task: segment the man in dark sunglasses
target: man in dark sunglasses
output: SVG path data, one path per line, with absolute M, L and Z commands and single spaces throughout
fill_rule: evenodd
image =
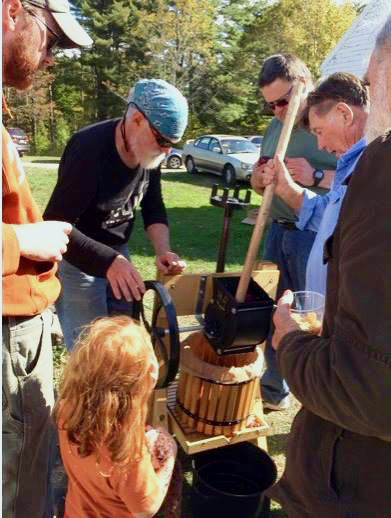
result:
M 54 399 L 51 331 L 53 315 L 49 308 L 59 295 L 61 287 L 56 275 L 57 265 L 66 249 L 72 226 L 64 221 L 42 221 L 42 216 L 33 198 L 17 150 L 3 125 L 2 132 L 2 163 L 3 269 L 2 273 L 3 307 L 2 332 L 3 341 L 2 384 L 3 403 L 2 418 L 2 516 L 9 518 L 42 517 L 50 515 L 49 480 L 51 441 L 54 436 L 51 415 Z M 53 64 L 53 51 L 56 46 L 68 48 L 92 45 L 92 40 L 71 14 L 67 0 L 2 0 L 2 38 L 3 84 L 22 90 L 29 88 L 37 71 Z
M 280 279 L 276 296 L 281 295 L 286 288 L 295 291 L 305 290 L 306 263 L 316 235 L 312 230 L 299 230 L 295 224 L 297 219 L 294 211 L 277 196 L 274 196 L 271 208 L 271 221 L 266 238 L 263 258 L 276 263 L 280 271 Z M 258 83 L 262 95 L 266 103 L 273 112 L 274 116 L 267 129 L 262 144 L 262 156 L 273 157 L 287 111 L 294 81 L 302 81 L 305 85 L 305 89 L 301 102 L 301 111 L 305 108 L 307 95 L 313 87 L 311 73 L 305 64 L 296 56 L 289 54 L 277 54 L 266 59 L 261 70 Z M 316 139 L 312 134 L 296 124 L 292 132 L 286 155 L 286 165 L 294 181 L 320 194 L 326 193 L 336 169 L 336 157 L 318 149 Z M 265 408 L 276 410 L 283 410 L 289 407 L 289 387 L 279 373 L 275 359 L 275 354 L 269 339 L 266 344 L 265 355 L 267 367 L 261 381 L 261 390 Z M 264 159 L 254 170 L 251 181 L 253 188 L 260 193 L 263 188 L 262 176 L 267 163 Z
M 63 290 L 56 307 L 60 320 L 67 348 L 71 349 L 81 328 L 96 318 L 117 313 L 132 314 L 132 300 L 140 300 L 145 289 L 142 277 L 129 258 L 128 242 L 133 229 L 137 207 L 140 206 L 146 232 L 155 250 L 157 267 L 160 272 L 180 273 L 186 264 L 171 250 L 167 217 L 161 191 L 160 164 L 175 143 L 180 141 L 186 128 L 188 116 L 188 102 L 177 88 L 161 79 L 139 80 L 130 91 L 124 115 L 83 129 L 76 133 L 67 144 L 60 164 L 58 181 L 43 218 L 64 220 L 75 226 L 59 272 Z
M 293 85 L 291 85 L 291 86 L 287 92 L 278 99 L 274 101 L 269 101 L 271 102 L 266 101 L 266 103 L 271 110 L 275 113 L 277 113 L 277 110 L 280 109 L 280 120 L 283 120 L 285 116 L 286 111 L 285 109 L 282 113 L 282 109 L 288 106 L 290 98 L 290 95 L 292 91 L 293 87 Z M 283 112 L 284 116 L 281 116 Z

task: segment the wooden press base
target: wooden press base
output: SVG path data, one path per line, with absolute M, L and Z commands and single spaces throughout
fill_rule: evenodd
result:
M 179 417 L 175 412 L 177 384 L 175 382 L 169 387 L 167 396 L 168 422 L 168 427 L 171 433 L 173 433 L 184 451 L 188 454 L 193 454 L 208 450 L 225 446 L 243 441 L 249 441 L 253 442 L 266 451 L 267 451 L 266 435 L 269 427 L 264 418 L 263 413 L 262 401 L 260 400 L 255 404 L 254 413 L 262 423 L 260 426 L 252 428 L 246 428 L 235 433 L 231 436 L 220 435 L 216 436 L 211 436 L 185 429 L 180 423 Z

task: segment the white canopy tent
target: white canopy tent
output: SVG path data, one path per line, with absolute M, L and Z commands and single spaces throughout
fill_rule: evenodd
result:
M 376 37 L 378 33 L 391 13 L 391 0 L 371 0 L 342 37 L 335 48 L 330 52 L 321 65 L 321 69 L 322 77 L 326 77 L 335 72 L 348 72 L 362 78 L 366 72 L 369 60 L 375 44 Z

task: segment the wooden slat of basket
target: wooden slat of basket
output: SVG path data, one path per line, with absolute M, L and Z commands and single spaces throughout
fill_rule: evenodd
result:
M 221 385 L 215 384 L 211 384 L 210 395 L 208 407 L 207 412 L 207 418 L 211 420 L 216 420 L 216 413 L 217 409 L 220 399 L 221 389 Z M 206 424 L 204 433 L 208 435 L 215 435 L 215 426 Z
M 190 407 L 193 397 L 194 397 L 193 392 L 193 382 L 194 378 L 190 375 L 186 373 L 186 377 L 185 394 L 184 399 L 182 402 L 183 406 L 187 409 Z M 189 416 L 186 413 L 182 412 L 186 426 L 192 427 L 195 424 L 193 419 Z
M 199 394 L 200 400 L 199 410 L 198 415 L 203 418 L 207 417 L 207 410 L 208 408 L 211 389 L 211 384 L 204 380 L 203 379 L 201 385 L 202 389 L 202 393 Z M 205 433 L 205 423 L 198 421 L 196 430 L 201 433 Z
M 192 391 L 192 399 L 189 406 L 185 407 L 194 415 L 198 415 L 199 411 L 200 401 L 200 393 L 202 381 L 200 378 L 191 376 L 193 386 Z M 196 429 L 197 421 L 189 416 L 188 419 L 188 426 L 191 426 L 192 429 Z
M 216 417 L 216 421 L 224 421 L 226 417 L 227 406 L 230 395 L 230 387 L 226 385 L 222 385 L 221 387 L 219 403 L 217 408 Z M 219 426 L 220 427 L 215 427 L 214 434 L 219 435 L 223 433 L 223 427 Z
M 235 419 L 241 419 L 246 416 L 244 414 L 245 405 L 247 397 L 248 392 L 251 388 L 251 382 L 245 384 L 239 385 L 239 395 L 237 399 L 237 403 L 235 409 Z M 237 423 L 239 424 L 234 425 L 233 430 L 235 432 L 240 430 L 241 428 L 241 423 Z
M 245 408 L 244 412 L 245 416 L 249 416 L 252 412 L 255 403 L 256 397 L 259 391 L 259 387 L 260 381 L 258 377 L 253 380 L 251 390 L 248 391 L 248 397 L 246 401 Z M 242 426 L 241 424 L 240 430 L 242 430 L 246 428 L 246 421 L 243 421 Z
M 225 418 L 225 421 L 231 421 L 236 419 L 235 411 L 237 404 L 237 399 L 239 395 L 239 386 L 234 386 L 230 385 L 231 388 L 228 401 Z M 226 426 L 222 428 L 224 434 L 231 435 L 233 431 L 233 426 Z

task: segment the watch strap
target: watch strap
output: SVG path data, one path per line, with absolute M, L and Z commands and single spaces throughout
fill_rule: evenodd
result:
M 323 170 L 321 169 L 315 169 L 313 172 L 313 177 L 314 181 L 313 186 L 316 187 L 318 186 L 323 179 L 325 174 Z

